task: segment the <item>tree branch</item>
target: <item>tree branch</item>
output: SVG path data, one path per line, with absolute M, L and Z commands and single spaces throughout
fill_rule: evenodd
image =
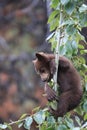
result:
M 60 16 L 59 25 L 56 31 L 55 35 L 57 43 L 55 51 L 55 58 L 56 68 L 56 72 L 54 76 L 54 81 L 55 85 L 54 88 L 56 92 L 57 90 L 57 86 L 58 86 L 57 82 L 58 72 L 59 58 L 59 50 L 61 42 L 62 32 L 62 28 L 59 28 L 61 25 L 63 21 L 63 14 L 61 13 L 63 13 L 62 9 L 62 5 L 60 5 L 61 10 L 60 11 Z

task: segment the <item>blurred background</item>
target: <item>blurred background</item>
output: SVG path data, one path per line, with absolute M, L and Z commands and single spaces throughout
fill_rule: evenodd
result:
M 10 120 L 16 120 L 24 113 L 31 113 L 32 109 L 38 106 L 41 106 L 42 108 L 46 106 L 47 100 L 42 96 L 44 92 L 43 87 L 44 85 L 39 78 L 36 73 L 33 66 L 32 61 L 35 57 L 35 52 L 39 51 L 50 52 L 50 44 L 46 43 L 46 38 L 49 33 L 49 28 L 47 24 L 47 20 L 50 12 L 49 5 L 49 1 L 47 2 L 44 0 L 0 0 L 0 123 L 6 122 L 10 122 Z M 13 126 L 13 130 L 17 130 L 16 126 Z M 36 129 L 34 126 L 35 124 L 32 126 L 32 130 Z M 20 128 L 22 129 L 24 130 L 24 128 Z

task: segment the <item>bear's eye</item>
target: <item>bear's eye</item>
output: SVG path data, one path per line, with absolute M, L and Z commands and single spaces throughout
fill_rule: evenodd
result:
M 41 73 L 45 73 L 45 68 L 41 68 L 40 71 Z

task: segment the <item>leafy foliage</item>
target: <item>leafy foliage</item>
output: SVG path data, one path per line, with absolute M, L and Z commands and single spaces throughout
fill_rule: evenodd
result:
M 81 40 L 83 40 L 83 44 L 84 42 L 86 46 L 86 41 L 85 41 L 83 36 L 80 33 L 81 28 L 87 25 L 87 20 L 86 16 L 87 10 L 87 5 L 85 5 L 84 1 L 78 0 L 73 0 L 75 1 L 69 0 L 60 0 L 62 1 L 58 1 L 57 6 L 54 6 L 54 0 L 51 4 L 51 8 L 52 6 L 54 10 L 54 12 L 56 12 L 56 16 L 55 13 L 52 13 L 51 14 L 48 21 L 51 26 L 50 29 L 50 31 L 53 31 L 51 35 L 48 38 L 48 39 L 52 46 L 52 49 L 54 52 L 57 45 L 57 44 L 61 44 L 59 46 L 59 53 L 60 55 L 64 55 L 73 61 L 73 62 L 75 66 L 78 70 L 80 74 L 82 77 L 83 90 L 84 92 L 82 101 L 80 105 L 75 111 L 81 115 L 86 122 L 87 116 L 87 95 L 87 67 L 86 62 L 84 56 L 87 52 L 84 45 L 79 42 Z M 80 118 L 78 116 L 76 119 L 76 122 L 78 122 L 78 126 L 80 127 L 75 127 L 72 119 L 70 117 L 69 120 L 67 120 L 65 119 L 66 124 L 60 123 L 63 125 L 58 125 L 58 129 L 62 130 L 63 129 L 71 129 L 75 130 L 86 129 L 83 127 L 86 127 L 87 125 L 81 126 Z M 58 19 L 57 25 L 57 27 L 55 23 L 55 28 L 52 27 L 52 20 L 49 20 L 53 18 L 57 19 Z M 61 31 L 60 38 L 60 40 L 62 42 L 57 41 L 59 35 L 56 35 Z M 60 25 L 60 13 L 62 13 L 62 22 Z M 84 122 L 83 120 L 82 122 Z M 63 126 L 64 125 L 66 126 Z

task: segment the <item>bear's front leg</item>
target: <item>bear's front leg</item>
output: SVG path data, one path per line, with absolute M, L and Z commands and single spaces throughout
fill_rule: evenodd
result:
M 65 104 L 59 103 L 58 102 L 58 106 L 57 110 L 55 110 L 51 107 L 49 107 L 49 112 L 57 119 L 59 117 L 63 117 L 66 113 L 68 110 L 67 106 L 68 108 L 67 104 L 63 103 Z
M 58 101 L 58 97 L 55 91 L 51 88 L 50 87 L 46 82 L 45 85 L 45 90 L 44 88 L 46 95 L 48 101 L 53 101 L 54 100 Z

